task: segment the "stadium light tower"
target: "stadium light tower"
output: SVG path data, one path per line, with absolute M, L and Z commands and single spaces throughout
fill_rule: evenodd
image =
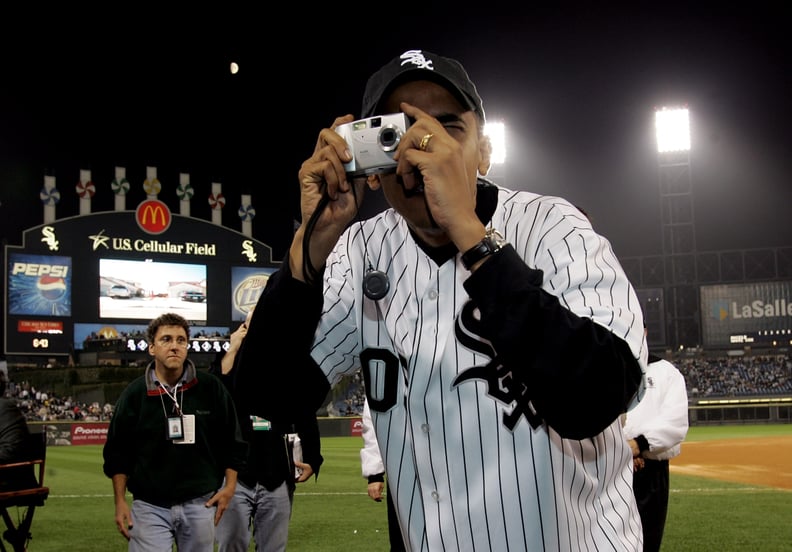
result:
M 655 111 L 655 126 L 657 141 L 661 211 L 662 240 L 664 263 L 664 277 L 668 319 L 662 324 L 669 332 L 665 335 L 675 347 L 700 346 L 701 327 L 700 322 L 694 208 L 690 162 L 691 141 L 689 111 L 687 107 L 668 108 L 663 106 Z
M 661 108 L 655 112 L 655 123 L 657 140 L 658 152 L 661 153 L 684 151 L 690 151 L 690 137 L 689 112 L 687 108 Z
M 505 185 L 505 172 L 506 150 L 505 125 L 503 121 L 490 121 L 485 124 L 484 133 L 489 137 L 492 146 L 491 159 L 491 167 L 488 177 L 497 183 Z
M 484 133 L 490 138 L 492 146 L 492 151 L 491 162 L 494 164 L 504 164 L 506 156 L 505 139 L 505 124 L 501 121 L 494 121 L 485 123 Z

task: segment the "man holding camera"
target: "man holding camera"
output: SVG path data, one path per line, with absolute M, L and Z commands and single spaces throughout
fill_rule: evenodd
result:
M 237 384 L 248 391 L 257 415 L 290 415 L 319 408 L 330 387 L 360 367 L 404 542 L 408 550 L 638 550 L 643 536 L 631 486 L 632 454 L 622 435 L 619 415 L 634 404 L 647 359 L 639 302 L 607 240 L 594 232 L 587 218 L 567 200 L 500 188 L 483 178 L 489 169 L 491 145 L 484 133 L 485 113 L 478 91 L 459 62 L 422 50 L 409 50 L 386 64 L 369 79 L 363 97 L 362 120 L 347 114 L 319 133 L 315 151 L 299 168 L 302 219 L 282 268 L 271 276 L 252 318 L 246 341 L 257 349 L 242 353 Z M 382 190 L 391 208 L 365 221 L 356 219 L 365 187 Z M 384 121 L 401 131 L 394 150 L 365 136 Z M 254 360 L 261 347 L 276 357 L 264 369 Z M 295 311 L 302 314 L 296 322 L 285 324 Z M 288 339 L 298 349 L 281 347 Z

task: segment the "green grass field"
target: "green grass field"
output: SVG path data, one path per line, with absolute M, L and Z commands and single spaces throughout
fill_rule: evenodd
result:
M 774 552 L 792 551 L 792 492 L 672 474 L 669 514 L 662 551 Z M 359 453 L 362 441 L 359 437 L 323 438 L 324 463 L 318 480 L 298 485 L 291 527 L 289 549 L 298 552 L 371 552 L 388 550 L 386 504 L 371 502 L 366 493 L 366 483 L 360 472 Z M 114 528 L 114 511 L 110 481 L 101 473 L 101 446 L 48 447 L 46 483 L 52 490 L 47 503 L 35 513 L 28 552 L 60 552 L 73 549 L 89 552 L 126 551 L 126 542 Z M 792 435 L 792 424 L 771 426 L 691 427 L 687 441 L 726 439 L 765 435 Z

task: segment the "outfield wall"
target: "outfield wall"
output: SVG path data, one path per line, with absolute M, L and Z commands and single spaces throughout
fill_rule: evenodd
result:
M 757 397 L 741 399 L 704 399 L 691 402 L 689 409 L 690 426 L 761 424 L 777 424 L 792 423 L 792 397 Z M 52 446 L 64 446 L 90 444 L 104 444 L 109 422 L 85 422 L 53 421 L 51 422 L 30 422 L 31 430 L 37 432 L 46 427 L 48 434 L 48 444 Z M 318 417 L 320 434 L 325 437 L 361 436 L 362 443 L 362 423 L 360 417 Z
M 689 408 L 689 415 L 690 425 L 732 425 L 765 423 L 769 424 L 792 423 L 792 397 L 758 397 L 699 399 L 691 402 Z
M 53 446 L 88 445 L 105 444 L 109 422 L 99 422 L 58 420 L 46 422 L 28 422 L 32 432 L 42 432 L 45 427 L 48 434 L 48 445 Z M 320 433 L 324 437 L 351 436 L 361 436 L 362 444 L 362 423 L 360 417 L 318 417 Z

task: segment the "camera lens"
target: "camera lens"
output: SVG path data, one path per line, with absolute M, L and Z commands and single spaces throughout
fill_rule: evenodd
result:
M 391 146 L 394 142 L 398 140 L 398 136 L 395 130 L 387 128 L 380 134 L 381 138 L 381 143 L 385 146 Z
M 384 151 L 394 151 L 400 142 L 401 134 L 401 130 L 392 125 L 388 125 L 381 129 L 379 133 L 378 140 L 380 145 Z

